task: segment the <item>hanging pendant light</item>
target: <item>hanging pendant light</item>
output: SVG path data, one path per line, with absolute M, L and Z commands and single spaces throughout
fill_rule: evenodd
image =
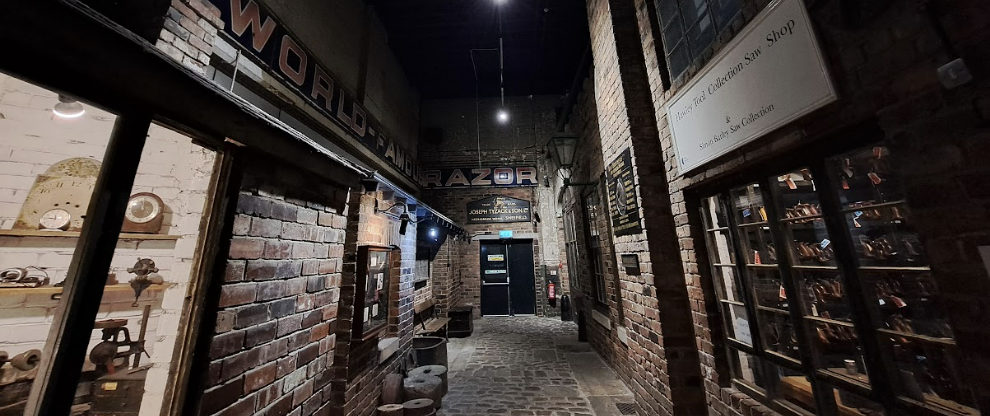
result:
M 73 119 L 81 117 L 85 114 L 85 109 L 81 103 L 70 97 L 62 95 L 58 95 L 59 103 L 54 106 L 53 111 L 54 115 L 63 119 Z

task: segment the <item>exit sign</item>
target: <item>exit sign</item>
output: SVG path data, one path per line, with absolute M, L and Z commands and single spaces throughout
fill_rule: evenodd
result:
M 499 231 L 499 237 L 505 239 L 512 238 L 513 236 L 513 231 L 509 230 L 503 230 Z

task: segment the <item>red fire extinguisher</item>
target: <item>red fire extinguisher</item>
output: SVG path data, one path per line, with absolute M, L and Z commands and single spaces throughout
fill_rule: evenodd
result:
M 555 291 L 555 284 L 551 281 L 548 285 L 548 300 L 552 302 L 556 300 Z

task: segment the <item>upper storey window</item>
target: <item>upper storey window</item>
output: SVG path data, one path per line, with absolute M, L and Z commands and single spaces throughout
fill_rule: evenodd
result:
M 672 79 L 679 77 L 704 50 L 712 44 L 717 34 L 729 24 L 740 8 L 740 0 L 656 0 L 657 10 L 662 36 L 664 51 Z

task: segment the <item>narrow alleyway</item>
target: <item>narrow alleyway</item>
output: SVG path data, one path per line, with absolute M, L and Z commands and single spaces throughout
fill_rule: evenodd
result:
M 476 320 L 472 337 L 460 339 L 452 338 L 449 345 L 450 389 L 438 414 L 443 416 L 496 414 L 511 415 L 581 416 L 588 415 L 606 416 L 628 414 L 620 412 L 617 404 L 634 402 L 630 390 L 587 344 L 577 341 L 577 327 L 574 323 L 545 318 L 531 317 L 499 318 L 490 317 Z

